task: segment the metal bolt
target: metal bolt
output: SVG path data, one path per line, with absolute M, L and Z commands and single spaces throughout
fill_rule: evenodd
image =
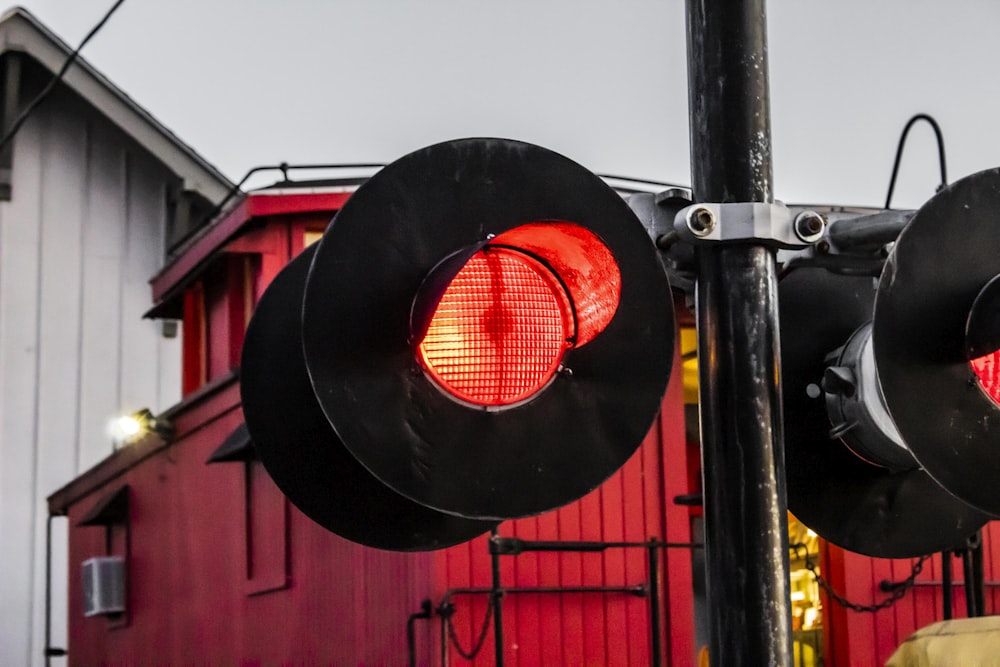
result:
M 819 240 L 822 236 L 825 230 L 826 225 L 825 221 L 821 215 L 812 211 L 803 211 L 797 215 L 794 221 L 794 230 L 797 237 L 805 243 L 813 243 Z
M 689 230 L 697 237 L 704 237 L 712 233 L 716 224 L 716 218 L 714 212 L 709 208 L 702 206 L 696 206 L 689 210 L 686 217 L 686 223 Z

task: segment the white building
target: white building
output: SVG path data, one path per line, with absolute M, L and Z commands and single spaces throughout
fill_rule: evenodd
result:
M 0 666 L 43 664 L 46 628 L 46 496 L 108 455 L 113 447 L 104 425 L 111 416 L 147 407 L 157 413 L 180 400 L 181 341 L 171 326 L 141 317 L 150 304 L 148 280 L 233 184 L 83 60 L 77 60 L 44 103 L 31 114 L 7 150 L 0 151 L 0 563 Z M 12 9 L 0 18 L 0 136 L 61 67 L 73 50 L 22 9 Z M 64 587 L 57 585 L 52 596 L 51 646 L 64 647 L 67 612 Z M 66 572 L 65 525 L 54 521 L 52 571 Z

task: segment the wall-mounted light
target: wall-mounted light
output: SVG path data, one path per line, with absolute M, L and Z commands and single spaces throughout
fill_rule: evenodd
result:
M 154 433 L 164 440 L 168 440 L 173 436 L 174 430 L 173 426 L 166 418 L 154 416 L 148 408 L 144 408 L 136 412 L 114 418 L 109 425 L 109 429 L 115 448 L 135 442 L 143 438 L 150 433 Z

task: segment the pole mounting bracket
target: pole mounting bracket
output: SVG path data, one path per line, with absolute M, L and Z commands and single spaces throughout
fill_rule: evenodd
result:
M 782 203 L 748 203 L 699 203 L 684 207 L 674 216 L 673 227 L 680 240 L 695 244 L 757 240 L 783 248 L 790 249 L 805 248 L 819 241 L 823 236 L 827 223 L 821 214 L 812 211 L 794 212 Z

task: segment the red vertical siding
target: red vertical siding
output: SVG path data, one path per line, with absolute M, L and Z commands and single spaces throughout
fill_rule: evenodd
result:
M 187 396 L 205 384 L 206 378 L 206 366 L 205 362 L 207 345 L 205 341 L 206 331 L 204 300 L 204 293 L 199 282 L 183 293 L 183 326 L 182 391 L 183 395 Z
M 943 619 L 941 554 L 934 554 L 925 562 L 914 587 L 893 605 L 874 613 L 856 612 L 844 609 L 831 600 L 826 600 L 830 629 L 828 635 L 833 665 L 867 665 L 884 663 L 907 637 L 920 628 Z M 854 554 L 829 546 L 826 560 L 828 576 L 835 590 L 852 602 L 861 605 L 875 605 L 888 597 L 880 588 L 882 581 L 901 582 L 911 575 L 916 559 L 876 559 Z M 1000 556 L 995 550 L 993 536 L 997 528 L 995 521 L 984 528 L 984 545 L 985 615 L 997 613 L 997 588 L 992 576 Z M 950 556 L 953 564 L 953 617 L 961 618 L 967 615 L 961 559 Z
M 205 307 L 207 363 L 206 368 L 208 382 L 222 377 L 232 370 L 231 321 L 232 303 L 237 295 L 238 286 L 230 284 L 229 263 L 223 263 L 208 274 L 203 282 Z
M 700 491 L 699 476 L 691 473 L 700 469 L 700 454 L 697 443 L 687 442 L 682 374 L 679 370 L 671 378 L 656 427 L 661 446 L 651 452 L 643 450 L 649 461 L 659 467 L 654 474 L 643 476 L 648 484 L 655 489 L 647 492 L 647 507 L 663 507 L 663 516 L 650 516 L 650 526 L 660 525 L 665 541 L 679 544 L 692 542 L 691 509 L 674 503 L 673 497 Z M 678 666 L 694 664 L 696 654 L 693 592 L 695 575 L 692 570 L 692 551 L 685 549 L 666 549 L 662 555 L 662 568 L 664 608 L 663 623 L 666 629 L 664 648 L 670 659 L 666 664 Z M 679 340 L 672 368 L 681 369 Z M 654 479 L 659 479 L 658 485 L 649 484 Z
M 587 632 L 584 595 L 579 593 L 563 595 L 560 608 L 562 621 L 560 636 L 564 657 L 564 664 L 586 664 L 585 637 Z M 582 503 L 574 503 L 557 513 L 559 533 L 562 539 L 573 541 L 580 541 L 584 539 L 581 528 Z M 568 553 L 561 558 L 560 585 L 567 587 L 575 587 L 582 586 L 584 581 L 584 554 L 576 553 Z
M 986 614 L 995 614 L 1000 613 L 1000 548 L 993 545 L 1000 545 L 1000 531 L 996 522 L 992 522 L 983 529 L 984 545 L 984 581 L 989 583 L 985 589 L 984 610 Z
M 245 513 L 243 518 L 245 527 L 246 555 L 244 561 L 247 583 L 245 590 L 248 594 L 261 594 L 288 586 L 289 574 L 288 559 L 289 541 L 289 509 L 287 500 L 257 460 L 243 464 L 245 477 Z

